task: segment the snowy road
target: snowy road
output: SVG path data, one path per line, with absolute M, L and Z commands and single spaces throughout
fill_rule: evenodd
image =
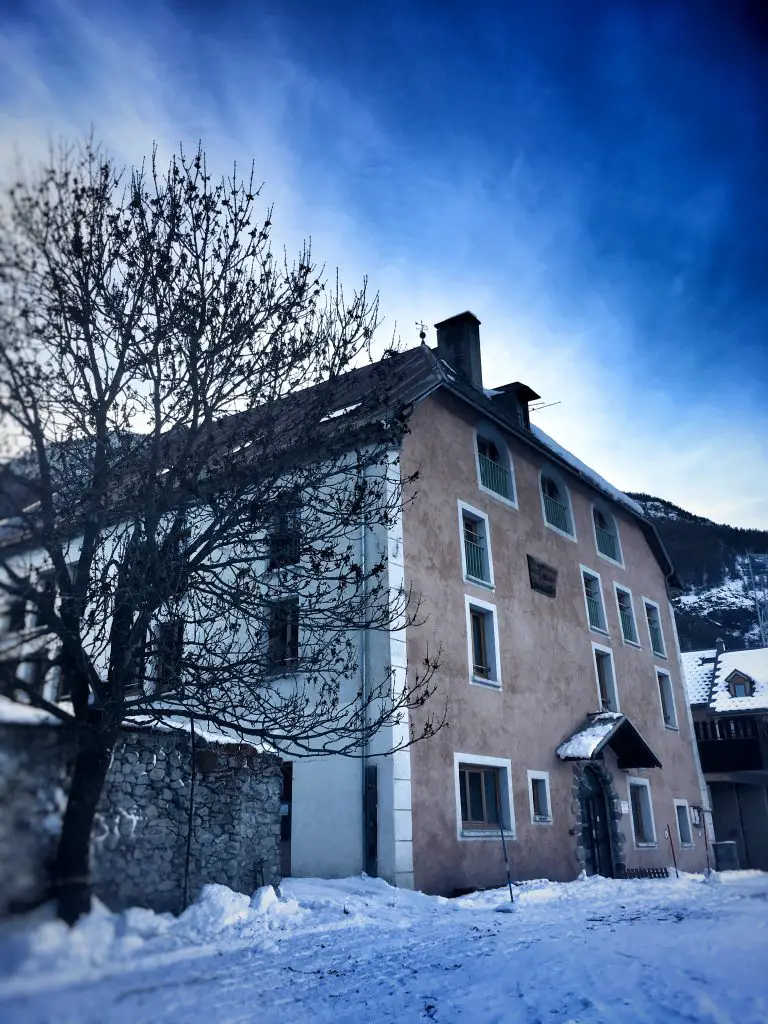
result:
M 217 886 L 178 920 L 137 910 L 121 916 L 96 911 L 69 936 L 57 921 L 0 933 L 3 976 L 0 982 L 0 1020 L 5 1024 L 143 1024 L 199 1024 L 416 1021 L 471 1024 L 592 1024 L 706 1022 L 768 1023 L 768 874 L 723 875 L 721 884 L 707 884 L 696 878 L 618 882 L 595 880 L 567 884 L 527 883 L 513 914 L 494 913 L 505 892 L 484 893 L 452 902 L 392 889 L 377 880 L 351 879 L 338 882 L 290 880 L 279 903 L 263 892 L 251 907 L 247 898 Z

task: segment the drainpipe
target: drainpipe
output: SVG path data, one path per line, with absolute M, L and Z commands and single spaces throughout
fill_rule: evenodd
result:
M 690 704 L 688 695 L 674 610 L 671 602 L 669 580 L 673 570 L 666 574 L 668 602 L 677 658 L 678 670 L 682 686 L 686 718 L 688 725 L 696 773 L 701 797 L 702 821 L 708 858 L 708 845 L 715 841 L 714 829 L 706 782 L 703 774 Z
M 362 821 L 362 856 L 363 870 L 374 875 L 375 871 L 369 871 L 368 844 L 368 824 L 371 812 L 369 786 L 368 788 L 369 744 L 366 737 L 361 749 Z M 360 640 L 361 708 L 363 715 L 363 728 L 368 725 L 368 664 L 370 655 L 369 632 L 368 628 L 363 628 Z M 367 532 L 367 521 L 365 513 L 364 502 L 361 523 L 361 567 L 365 587 L 364 604 L 367 621 L 368 603 L 367 556 L 366 550 Z M 365 484 L 365 471 L 361 470 L 361 482 Z

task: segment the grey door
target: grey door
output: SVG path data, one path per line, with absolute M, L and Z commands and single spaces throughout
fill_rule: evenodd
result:
M 605 877 L 613 877 L 614 873 L 611 847 L 608 812 L 604 788 L 596 773 L 589 767 L 584 770 L 580 794 L 582 829 L 582 834 L 586 855 L 586 869 L 589 874 L 598 874 Z

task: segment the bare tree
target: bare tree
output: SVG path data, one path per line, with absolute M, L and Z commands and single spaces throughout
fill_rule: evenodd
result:
M 290 756 L 360 753 L 381 729 L 396 725 L 432 694 L 433 660 L 406 682 L 389 670 L 359 686 L 360 631 L 399 629 L 415 618 L 414 601 L 389 583 L 384 538 L 400 513 L 410 481 L 401 478 L 396 455 L 406 424 L 396 357 L 373 363 L 369 352 L 378 312 L 364 285 L 347 301 L 339 284 L 328 288 L 306 245 L 294 262 L 272 255 L 269 212 L 257 220 L 258 191 L 248 179 L 212 180 L 202 150 L 190 158 L 182 152 L 162 171 L 154 155 L 148 167 L 123 173 L 96 145 L 53 153 L 47 168 L 8 189 L 0 237 L 0 415 L 7 447 L 1 471 L 5 522 L 0 527 L 0 592 L 6 607 L 4 694 L 47 710 L 77 732 L 79 745 L 53 879 L 62 918 L 71 922 L 90 907 L 89 846 L 95 811 L 122 723 L 196 718 Z M 434 730 L 430 717 L 420 735 L 392 732 L 404 744 Z

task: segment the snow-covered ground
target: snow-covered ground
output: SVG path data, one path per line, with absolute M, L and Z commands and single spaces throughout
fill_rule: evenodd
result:
M 386 1021 L 479 1024 L 594 1024 L 702 1022 L 748 1024 L 768 1021 L 768 874 L 742 871 L 705 881 L 699 876 L 641 881 L 586 880 L 565 884 L 523 882 L 513 913 L 495 913 L 509 899 L 504 889 L 451 900 L 390 888 L 383 881 L 361 878 L 339 881 L 287 880 L 279 900 L 271 889 L 260 890 L 252 899 L 214 885 L 178 919 L 137 909 L 116 916 L 99 907 L 71 932 L 42 912 L 27 921 L 4 924 L 0 930 L 0 1020 L 5 1024 L 142 1024 L 227 1024 L 323 1022 L 374 1024 Z

